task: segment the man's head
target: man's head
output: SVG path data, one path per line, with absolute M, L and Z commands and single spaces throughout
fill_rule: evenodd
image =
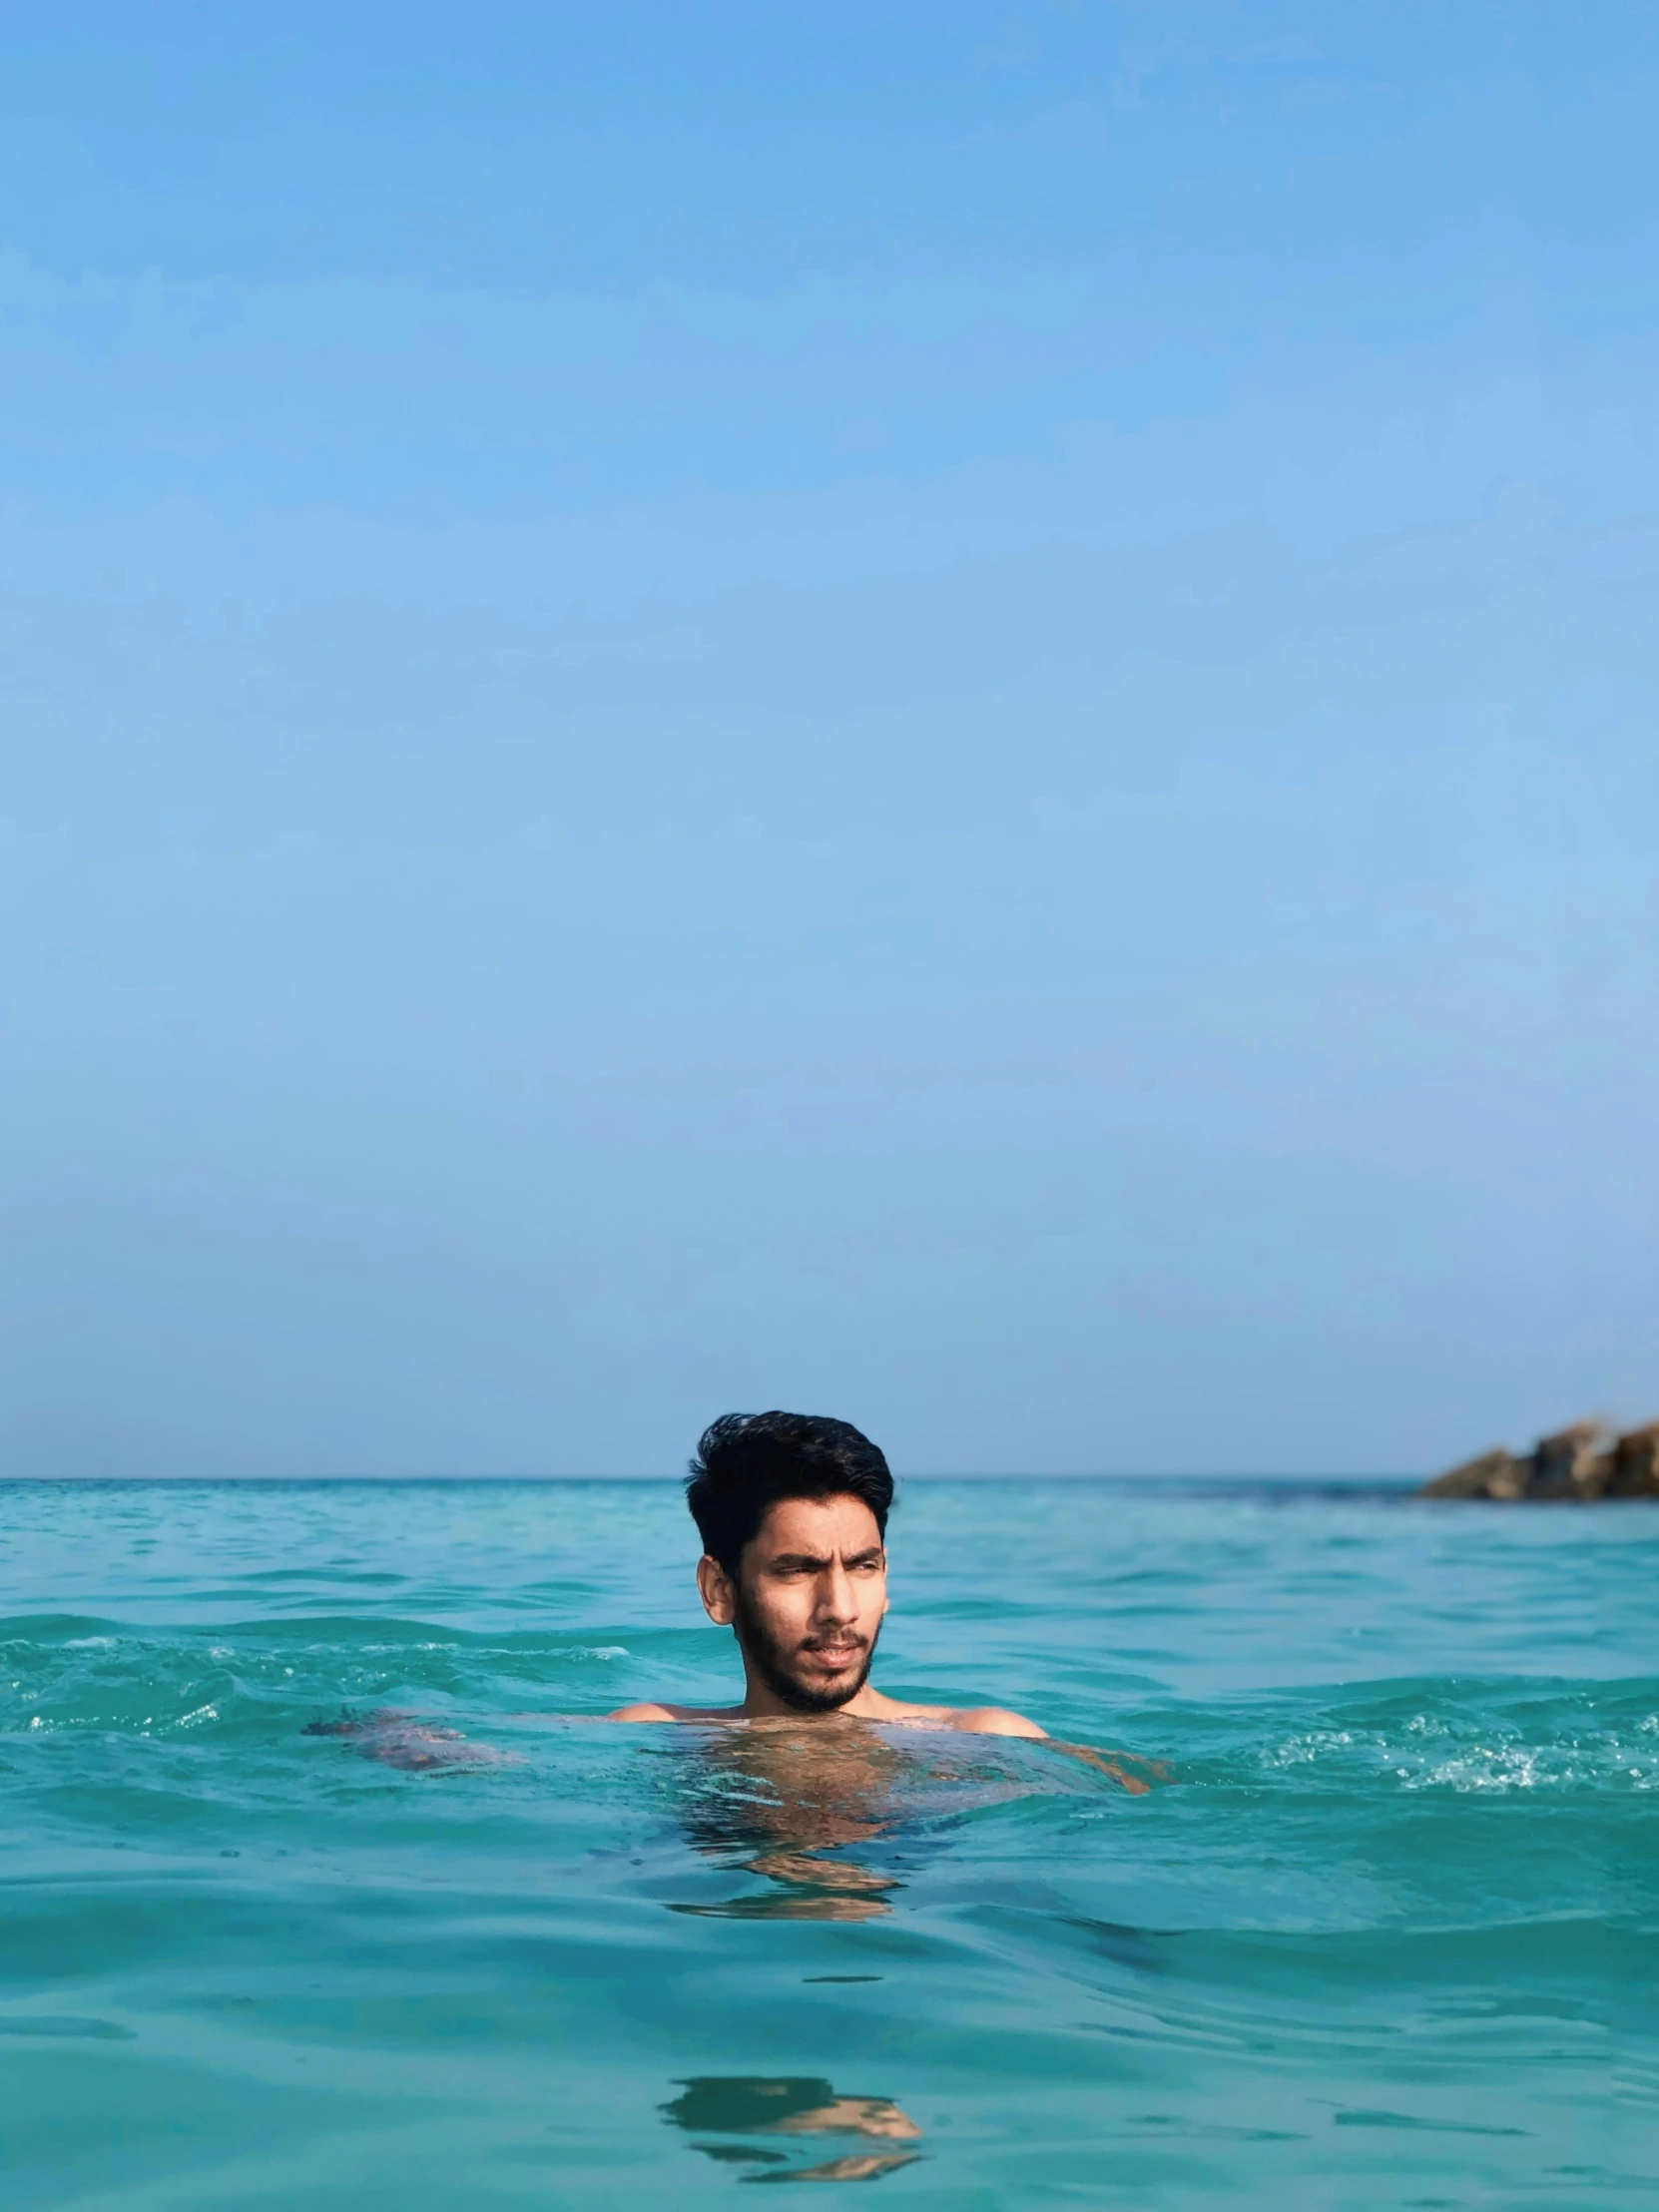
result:
M 688 1503 L 705 1542 L 698 1583 L 711 1618 L 734 1625 L 749 1665 L 784 1706 L 803 1712 L 836 1710 L 857 1694 L 867 1676 L 886 1601 L 883 1537 L 894 1486 L 882 1452 L 849 1424 L 835 1419 L 778 1412 L 721 1416 L 705 1431 L 687 1483 Z

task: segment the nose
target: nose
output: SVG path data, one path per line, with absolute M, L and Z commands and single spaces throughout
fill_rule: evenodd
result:
M 857 1617 L 857 1604 L 852 1584 L 841 1562 L 837 1558 L 830 1565 L 820 1584 L 817 1613 L 822 1625 L 849 1626 Z

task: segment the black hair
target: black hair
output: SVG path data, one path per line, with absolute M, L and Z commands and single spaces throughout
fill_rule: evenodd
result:
M 745 1545 L 756 1535 L 770 1506 L 783 1499 L 852 1495 L 867 1504 L 883 1537 L 894 1485 L 883 1452 L 852 1425 L 834 1418 L 776 1411 L 724 1414 L 707 1426 L 691 1464 L 686 1497 L 707 1551 L 736 1579 Z
M 694 2077 L 676 2082 L 683 2094 L 658 2108 L 685 2129 L 697 2132 L 752 2134 L 777 2131 L 791 2119 L 806 2112 L 821 2113 L 838 2101 L 830 2079 L 811 2077 L 757 2078 L 751 2077 Z

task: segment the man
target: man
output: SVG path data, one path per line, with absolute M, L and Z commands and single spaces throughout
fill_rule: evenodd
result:
M 700 1595 L 711 1620 L 734 1628 L 745 1671 L 745 1698 L 736 1705 L 708 1709 L 642 1701 L 606 1716 L 620 1722 L 784 1722 L 851 1720 L 1047 1740 L 1046 1731 L 1022 1714 L 996 1706 L 956 1708 L 893 1699 L 868 1680 L 881 1624 L 888 1606 L 884 1533 L 894 1485 L 882 1451 L 848 1423 L 833 1418 L 773 1412 L 718 1417 L 703 1434 L 686 1492 L 705 1549 L 696 1571 Z M 1090 1748 L 1059 1743 L 1054 1747 L 1097 1765 L 1136 1795 L 1148 1787 Z

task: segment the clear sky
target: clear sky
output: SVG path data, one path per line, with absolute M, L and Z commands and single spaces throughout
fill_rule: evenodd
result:
M 1422 1469 L 1586 1410 L 1659 1413 L 1659 37 L 1640 4 L 993 5 L 993 0 L 224 7 L 90 4 L 9 11 L 0 36 L 0 1471 L 39 1474 L 671 1471 L 713 1411 L 780 1403 L 852 1417 L 906 1470 Z

